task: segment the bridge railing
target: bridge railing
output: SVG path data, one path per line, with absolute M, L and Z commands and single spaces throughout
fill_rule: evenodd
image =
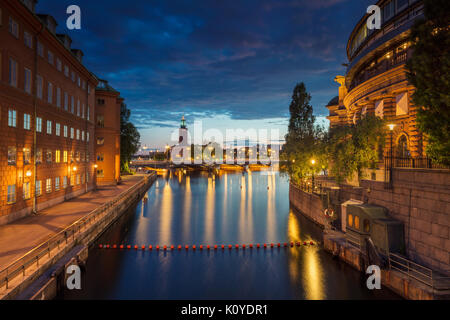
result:
M 120 194 L 112 200 L 102 205 L 53 236 L 48 240 L 39 245 L 0 271 L 0 289 L 4 287 L 8 290 L 11 280 L 21 275 L 25 278 L 27 269 L 34 266 L 38 268 L 43 258 L 48 257 L 49 259 L 59 253 L 59 249 L 74 241 L 75 241 L 75 236 L 86 230 L 89 227 L 101 220 L 106 212 L 113 207 L 121 204 L 129 195 L 133 193 L 139 188 L 149 182 L 149 179 L 154 179 L 156 175 L 151 173 L 142 180 Z

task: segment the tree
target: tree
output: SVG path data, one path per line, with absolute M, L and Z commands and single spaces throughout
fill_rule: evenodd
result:
M 291 179 L 297 182 L 299 182 L 312 174 L 312 172 L 319 173 L 326 165 L 326 159 L 322 142 L 324 134 L 324 130 L 315 124 L 315 117 L 313 114 L 313 109 L 310 104 L 311 96 L 306 90 L 304 83 L 298 83 L 294 89 L 290 106 L 290 116 L 288 132 L 285 138 L 286 144 L 283 149 L 282 158 L 287 161 L 286 169 Z M 313 166 L 310 160 L 315 159 L 315 163 Z
M 364 169 L 376 169 L 380 157 L 379 150 L 383 149 L 385 141 L 385 124 L 383 120 L 373 115 L 368 115 L 358 121 L 355 125 L 341 126 L 330 129 L 326 142 L 328 156 L 332 162 L 331 173 L 335 178 L 338 183 L 342 183 L 345 179 L 351 178 L 356 173 L 359 179 L 364 178 Z
M 450 49 L 450 0 L 424 0 L 424 6 L 425 20 L 418 21 L 411 30 L 410 39 L 413 51 L 412 56 L 407 63 L 408 79 L 416 88 L 413 98 L 414 103 L 418 106 L 417 120 L 419 129 L 424 133 L 428 143 L 426 151 L 429 156 L 440 163 L 450 165 Z
M 131 114 L 130 108 L 129 110 L 126 104 L 122 103 L 121 107 L 120 116 L 121 143 L 121 171 L 129 171 L 128 167 L 128 163 L 130 162 L 132 155 L 136 153 L 139 149 L 140 145 L 140 135 L 137 129 L 134 124 L 129 121 Z

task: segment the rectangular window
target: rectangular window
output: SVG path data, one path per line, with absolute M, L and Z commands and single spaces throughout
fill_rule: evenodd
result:
M 71 96 L 71 113 L 74 114 L 75 110 L 75 101 L 74 96 Z
M 33 46 L 33 42 L 31 34 L 27 32 L 24 32 L 24 44 L 31 49 Z
M 44 48 L 42 43 L 38 41 L 37 43 L 37 47 L 38 55 L 42 57 L 43 59 L 44 55 Z
M 71 132 L 70 137 L 72 139 L 74 139 L 74 128 L 70 128 L 70 134 Z
M 97 169 L 97 177 L 103 178 L 104 177 L 104 173 L 103 169 L 99 169 L 98 171 Z
M 90 119 L 90 108 L 88 105 L 86 115 L 87 117 L 88 122 Z
M 102 115 L 98 115 L 97 118 L 97 126 L 100 128 L 104 128 L 104 116 Z
M 48 103 L 51 104 L 53 103 L 53 87 L 52 83 L 48 82 Z
M 36 181 L 35 190 L 36 197 L 41 196 L 42 194 L 42 181 Z
M 86 183 L 89 183 L 89 177 L 90 179 L 89 175 L 89 172 L 86 172 Z
M 27 165 L 31 163 L 31 149 L 29 148 L 23 148 L 23 161 L 24 165 Z
M 64 126 L 64 137 L 67 138 L 68 136 L 68 128 L 65 124 Z
M 104 160 L 104 154 L 100 153 L 102 154 L 98 154 L 97 157 L 97 161 L 99 162 L 103 162 Z
M 46 193 L 51 193 L 52 191 L 52 180 L 53 179 L 49 178 L 47 179 L 46 180 Z
M 83 102 L 82 107 L 82 117 L 84 120 L 85 116 L 85 105 Z
M 86 140 L 88 143 L 90 139 L 90 135 L 88 131 L 86 134 Z
M 408 6 L 408 0 L 396 0 L 396 11 L 399 12 L 404 9 Z
M 36 131 L 40 133 L 42 132 L 42 118 L 38 117 L 36 119 Z
M 64 108 L 67 112 L 68 110 L 68 93 L 66 92 L 64 92 Z
M 47 149 L 46 156 L 46 161 L 47 163 L 51 163 L 52 161 L 52 151 L 48 150 Z
M 80 140 L 80 131 L 78 128 L 76 131 L 76 140 Z
M 9 165 L 13 166 L 16 165 L 17 156 L 16 158 L 17 151 L 16 153 L 16 147 L 14 146 L 8 146 L 8 165 Z
M 61 153 L 60 155 L 60 150 L 56 150 L 55 155 L 55 161 L 56 163 L 60 163 Z
M 26 130 L 30 130 L 31 128 L 31 115 L 29 114 L 24 114 L 24 129 Z
M 81 79 L 79 76 L 77 79 L 78 87 L 81 87 Z
M 24 89 L 27 93 L 31 94 L 32 87 L 31 70 L 25 68 L 24 75 Z
M 10 58 L 9 61 L 9 84 L 14 87 L 17 87 L 17 62 L 14 60 Z
M 31 186 L 30 182 L 25 182 L 23 185 L 23 199 L 26 200 L 30 199 L 31 197 Z
M 409 93 L 405 92 L 398 95 L 397 94 L 396 101 L 396 116 L 407 115 L 409 110 L 408 109 L 408 94 Z
M 71 78 L 72 82 L 75 82 L 76 80 L 76 76 L 74 71 L 72 71 L 71 74 Z
M 66 65 L 65 64 L 64 71 L 64 75 L 67 77 L 69 77 L 69 67 Z
M 61 178 L 57 177 L 55 179 L 55 191 L 58 191 L 60 188 L 60 179 Z
M 36 153 L 36 164 L 41 164 L 42 162 L 42 150 L 41 148 L 37 148 Z
M 61 72 L 62 70 L 62 63 L 60 59 L 58 58 L 57 57 L 56 62 L 57 70 Z
M 81 133 L 81 140 L 84 141 L 85 139 L 85 134 L 84 129 Z
M 43 95 L 43 79 L 39 74 L 37 77 L 37 97 L 41 99 L 42 99 Z
M 54 56 L 52 52 L 50 51 L 48 51 L 48 63 L 52 65 L 54 64 Z
M 63 162 L 66 163 L 68 162 L 68 152 L 67 151 L 63 151 Z
M 103 137 L 99 137 L 98 139 L 97 137 L 97 145 L 103 145 L 104 143 L 104 138 Z
M 375 102 L 375 116 L 376 116 L 382 119 L 384 118 L 384 101 L 382 100 Z
M 7 190 L 7 203 L 10 204 L 15 203 L 16 201 L 16 186 L 14 185 L 8 185 Z
M 55 125 L 55 132 L 56 136 L 60 136 L 60 125 L 61 124 L 57 123 Z
M 56 89 L 56 105 L 57 107 L 61 107 L 61 90 L 58 86 Z
M 16 110 L 9 109 L 8 112 L 8 126 L 12 127 L 16 127 L 17 125 L 17 120 L 16 116 L 17 114 Z
M 50 134 L 51 136 L 52 132 L 52 121 L 48 120 L 47 121 L 47 127 L 46 125 L 47 130 L 47 134 Z
M 64 176 L 63 179 L 63 189 L 67 188 L 67 176 Z
M 80 100 L 77 100 L 77 116 L 80 117 Z
M 392 0 L 384 6 L 383 11 L 383 21 L 385 22 L 387 21 L 394 16 L 395 10 L 395 2 L 396 1 Z
M 9 31 L 12 35 L 18 39 L 19 37 L 19 26 L 17 22 L 11 16 L 9 19 Z
M 76 184 L 79 185 L 80 183 L 80 176 L 78 173 L 76 176 Z

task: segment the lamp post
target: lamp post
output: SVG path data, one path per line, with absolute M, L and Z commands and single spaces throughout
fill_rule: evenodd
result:
M 389 181 L 391 187 L 392 185 L 392 176 L 393 158 L 393 133 L 395 126 L 395 124 L 388 124 L 388 125 L 390 132 L 390 147 L 389 166 Z
M 314 166 L 316 162 L 315 159 L 313 159 L 311 160 L 312 168 L 312 190 L 314 193 L 315 185 L 315 181 L 314 170 Z

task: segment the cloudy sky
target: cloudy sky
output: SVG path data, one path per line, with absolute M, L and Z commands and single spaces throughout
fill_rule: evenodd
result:
M 342 64 L 347 62 L 345 50 L 348 37 L 354 26 L 374 0 L 134 0 L 124 1 L 102 0 L 39 0 L 36 12 L 52 14 L 59 21 L 58 32 L 70 34 L 74 47 L 82 49 L 85 55 L 84 64 L 99 77 L 109 80 L 110 84 L 119 91 L 132 111 L 132 120 L 141 132 L 143 145 L 161 147 L 170 142 L 171 132 L 178 127 L 180 118 L 184 113 L 190 126 L 196 120 L 202 120 L 204 128 L 279 129 L 282 136 L 286 132 L 290 98 L 295 84 L 303 80 L 312 96 L 312 104 L 318 117 L 327 116 L 325 105 L 337 94 L 338 86 L 333 80 L 336 75 L 346 73 Z M 67 18 L 66 9 L 71 4 L 79 5 L 82 13 L 82 30 L 68 31 L 65 24 Z

